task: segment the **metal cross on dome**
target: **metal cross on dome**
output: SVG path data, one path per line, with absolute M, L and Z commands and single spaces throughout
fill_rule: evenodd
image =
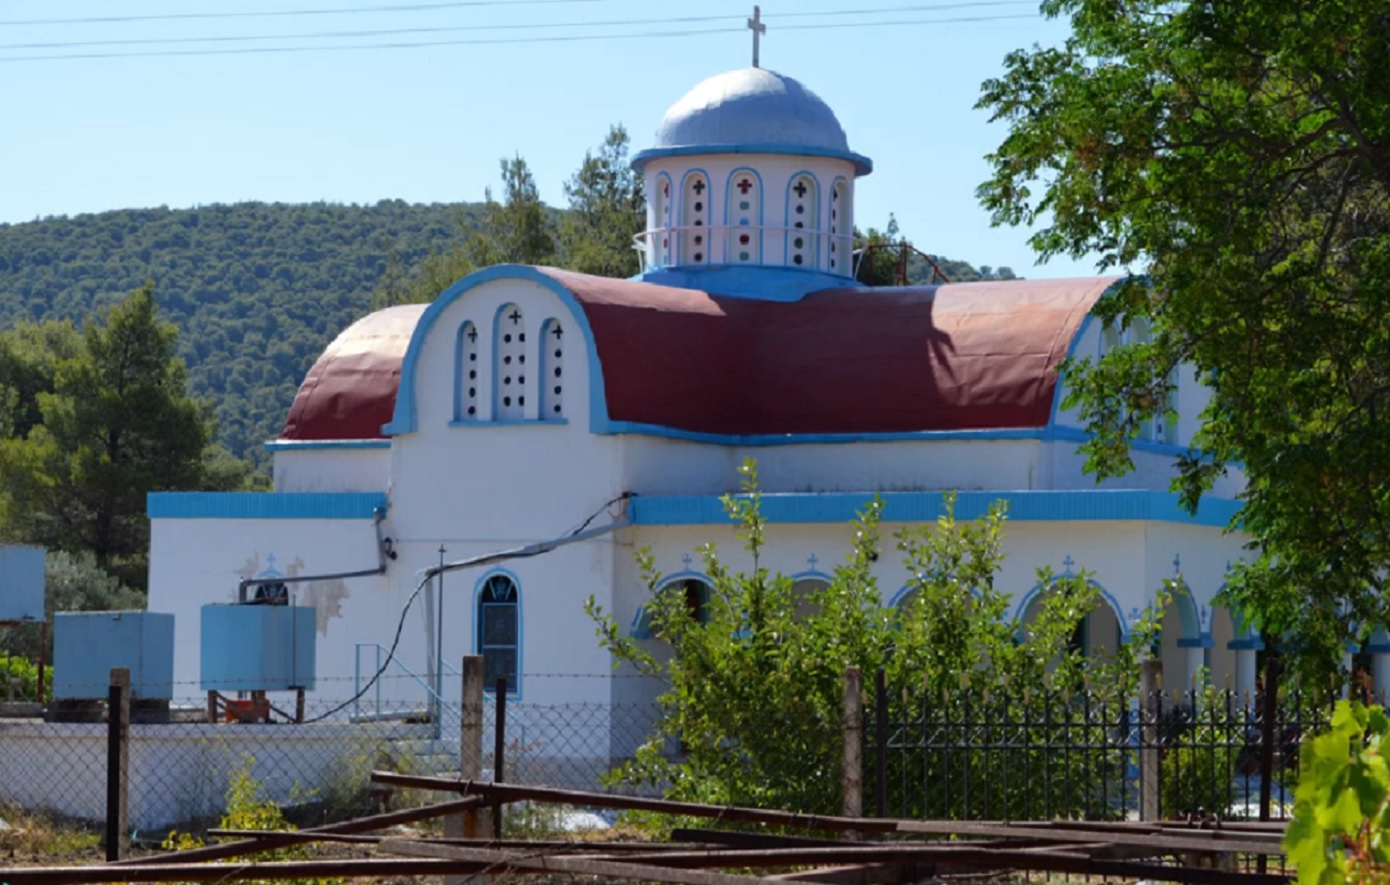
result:
M 755 68 L 759 67 L 759 42 L 760 36 L 766 33 L 766 25 L 760 20 L 760 6 L 755 5 L 753 17 L 747 20 L 747 27 L 753 32 L 753 55 L 752 66 Z

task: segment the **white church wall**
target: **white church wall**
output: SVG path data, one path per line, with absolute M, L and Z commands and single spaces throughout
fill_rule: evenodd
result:
M 491 543 L 543 540 L 565 531 L 622 491 L 619 440 L 589 433 L 589 365 L 570 311 L 551 290 L 529 280 L 501 279 L 478 285 L 446 308 L 423 341 L 415 375 L 416 430 L 392 439 L 393 515 L 403 538 L 436 537 L 445 526 L 449 536 Z M 498 376 L 493 328 L 504 305 L 518 308 L 527 334 L 525 371 L 509 375 L 525 397 L 522 419 L 495 419 L 491 392 Z M 541 325 L 551 317 L 566 322 L 565 420 L 538 420 L 540 344 Z M 455 417 L 456 343 L 459 329 L 468 321 L 478 329 L 478 378 L 468 380 L 490 395 L 479 396 L 477 418 Z
M 649 267 L 670 264 L 765 264 L 831 270 L 831 259 L 836 261 L 833 271 L 850 277 L 853 223 L 852 212 L 853 199 L 854 169 L 848 161 L 830 158 L 743 154 L 666 157 L 649 161 L 644 171 L 647 193 L 660 194 L 663 182 L 670 181 L 670 205 L 656 199 L 649 201 L 647 228 L 684 227 L 665 248 L 658 244 L 648 252 Z M 748 210 L 731 198 L 730 177 L 744 171 L 753 177 Z M 809 192 L 794 191 L 802 174 L 816 191 L 813 201 Z M 808 233 L 800 250 L 795 246 L 798 219 Z M 695 221 L 708 232 L 705 241 L 696 243 Z M 706 186 L 699 194 L 689 188 L 702 175 Z M 750 243 L 744 244 L 737 239 L 745 226 L 750 233 Z M 842 190 L 838 199 L 833 198 L 837 183 Z M 705 204 L 695 211 L 695 202 Z
M 276 445 L 273 456 L 273 477 L 275 491 L 286 492 L 385 491 L 391 483 L 391 465 L 389 444 L 370 445 L 343 443 Z
M 175 615 L 175 692 L 181 697 L 198 696 L 200 673 L 200 611 L 205 604 L 236 602 L 239 581 L 276 572 L 289 576 L 373 569 L 379 562 L 371 520 L 313 519 L 153 519 L 151 529 L 149 610 Z M 345 698 L 351 695 L 356 643 L 381 641 L 376 625 L 391 620 L 392 608 L 384 593 L 385 581 L 381 576 L 308 582 L 292 587 L 296 603 L 316 608 L 317 698 Z

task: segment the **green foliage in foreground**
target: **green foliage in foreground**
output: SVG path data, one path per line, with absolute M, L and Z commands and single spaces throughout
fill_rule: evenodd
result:
M 1302 767 L 1295 795 L 1294 818 L 1286 833 L 1285 846 L 1290 860 L 1296 867 L 1300 885 L 1339 885 L 1343 883 L 1390 883 L 1390 763 L 1386 762 L 1390 745 L 1390 721 L 1380 706 L 1367 707 L 1345 699 L 1337 705 L 1329 730 L 1305 743 L 1301 751 Z
M 635 641 L 590 597 L 585 610 L 596 620 L 601 643 L 621 663 L 663 679 L 668 687 L 660 699 L 663 716 L 656 733 L 615 776 L 620 782 L 661 784 L 672 799 L 837 813 L 840 808 L 843 679 L 847 667 L 858 667 L 870 685 L 877 669 L 884 668 L 893 693 L 907 708 L 916 708 L 928 693 L 963 685 L 1008 688 L 1007 696 L 1022 699 L 1056 685 L 1079 685 L 1085 680 L 1108 697 L 1128 698 L 1136 687 L 1138 650 L 1149 647 L 1157 628 L 1146 618 L 1109 660 L 1086 659 L 1068 643 L 1082 619 L 1100 603 L 1088 575 L 1057 576 L 1038 570 L 1038 585 L 1051 588 L 1026 628 L 1009 615 L 1010 597 L 995 587 L 1005 515 L 1002 503 L 974 523 L 955 520 L 951 495 L 945 514 L 934 524 L 904 528 L 893 538 L 913 597 L 899 608 L 887 608 L 873 571 L 881 551 L 882 500 L 868 501 L 850 528 L 850 553 L 835 569 L 831 582 L 805 598 L 794 597 L 791 578 L 770 572 L 761 562 L 767 539 L 755 466 L 750 461 L 741 468 L 743 493 L 723 501 L 752 562 L 749 571 L 734 571 L 711 543 L 699 550 L 713 589 L 698 611 L 685 594 L 666 588 L 647 551 L 638 554 L 650 590 L 651 644 Z M 1054 753 L 1057 766 L 1077 761 Z

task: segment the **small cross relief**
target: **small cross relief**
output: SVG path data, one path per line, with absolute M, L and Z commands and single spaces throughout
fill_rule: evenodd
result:
M 751 180 L 745 177 L 740 180 L 737 184 L 737 186 L 741 194 L 747 195 L 753 186 Z
M 697 179 L 692 186 L 692 189 L 697 195 L 702 194 L 706 187 L 703 179 Z
M 798 181 L 793 190 L 799 198 L 804 198 L 808 189 L 804 181 Z

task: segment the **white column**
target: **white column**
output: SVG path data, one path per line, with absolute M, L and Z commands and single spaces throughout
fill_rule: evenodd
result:
M 1347 651 L 1342 658 L 1343 670 L 1346 675 L 1341 687 L 1340 695 L 1343 699 L 1350 697 L 1351 682 L 1355 675 L 1352 670 L 1353 664 L 1353 655 L 1351 651 Z
M 1193 686 L 1193 680 L 1196 675 L 1206 664 L 1205 648 L 1198 646 L 1184 648 L 1186 665 L 1185 672 L 1185 682 L 1180 686 L 1172 686 L 1183 691 L 1189 691 Z
M 1252 649 L 1239 648 L 1234 650 L 1235 664 L 1235 691 L 1242 702 L 1254 703 L 1256 682 L 1256 651 Z
M 1377 703 L 1386 698 L 1390 698 L 1390 653 L 1375 653 L 1372 657 L 1372 674 L 1374 681 L 1374 689 L 1375 699 Z

